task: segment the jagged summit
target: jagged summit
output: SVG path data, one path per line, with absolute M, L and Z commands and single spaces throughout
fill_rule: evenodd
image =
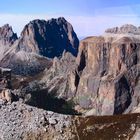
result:
M 21 34 L 21 37 L 19 41 L 18 47 L 21 51 L 22 50 L 29 52 L 33 52 L 47 57 L 51 58 L 62 56 L 63 52 L 66 51 L 70 52 L 75 56 L 77 55 L 78 51 L 79 40 L 78 39 L 76 34 L 73 29 L 72 25 L 66 21 L 63 17 L 60 17 L 60 18 L 48 20 L 49 21 L 41 20 L 37 19 L 32 21 L 25 26 Z
M 120 27 L 108 28 L 109 29 L 105 30 L 105 33 L 109 33 L 118 34 L 129 34 L 140 35 L 140 27 L 137 27 L 131 24 L 125 24 Z
M 3 25 L 5 26 L 0 27 L 0 46 L 5 45 L 11 46 L 14 42 L 14 41 L 18 39 L 17 34 L 13 32 L 12 27 L 8 24 Z

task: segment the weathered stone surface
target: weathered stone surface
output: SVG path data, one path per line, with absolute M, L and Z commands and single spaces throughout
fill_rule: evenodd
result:
M 0 140 L 10 140 L 12 139 L 19 140 L 36 139 L 47 140 L 45 139 L 50 140 L 69 139 L 74 139 L 75 135 L 73 134 L 74 130 L 72 119 L 72 116 L 65 115 L 54 113 L 55 112 L 46 111 L 36 108 L 23 104 L 20 102 L 14 102 L 11 104 L 6 104 L 1 106 L 0 109 L 0 128 L 1 126 L 0 135 Z M 55 124 L 54 122 L 55 119 Z
M 89 111 L 85 114 L 100 115 L 105 115 L 120 114 L 128 112 L 133 112 L 135 108 L 140 102 L 139 97 L 139 62 L 140 40 L 136 39 L 134 35 L 132 39 L 132 37 L 126 35 L 121 37 L 111 36 L 91 37 L 81 41 L 78 55 L 76 59 L 69 53 L 64 53 L 61 59 L 55 58 L 54 57 L 52 66 L 39 75 L 31 82 L 25 88 L 21 89 L 27 93 L 33 92 L 37 90 L 40 91 L 40 96 L 43 90 L 43 97 L 50 95 L 59 99 L 63 99 L 72 103 L 72 107 L 75 106 L 75 109 L 84 113 L 84 109 Z
M 11 103 L 13 100 L 13 95 L 10 89 L 3 89 L 1 93 L 0 94 L 0 99 L 5 100 L 7 102 Z
M 18 97 L 19 101 L 10 103 L 0 99 L 0 140 L 9 140 L 13 139 L 20 140 L 34 139 L 49 140 L 63 140 L 78 139 L 82 140 L 95 138 L 96 139 L 139 139 L 140 115 L 138 114 L 131 114 L 125 115 L 92 117 L 95 115 L 108 115 L 128 113 L 135 113 L 140 112 L 140 97 L 139 93 L 140 77 L 140 66 L 139 62 L 140 58 L 140 41 L 136 35 L 125 35 L 132 27 L 123 27 L 121 30 L 124 35 L 106 35 L 99 37 L 93 37 L 87 38 L 81 41 L 77 58 L 73 56 L 71 51 L 66 52 L 64 51 L 61 58 L 48 59 L 39 55 L 40 54 L 45 55 L 40 50 L 41 48 L 38 43 L 33 41 L 34 39 L 32 23 L 39 27 L 47 21 L 34 21 L 29 23 L 22 34 L 22 38 L 15 42 L 11 49 L 6 53 L 6 57 L 2 60 L 2 64 L 8 67 L 10 63 L 14 71 L 20 70 L 20 75 L 23 69 L 24 74 L 27 74 L 36 72 L 37 68 L 45 65 L 47 68 L 42 72 L 37 75 L 24 77 L 25 76 L 18 75 L 14 80 L 12 76 L 13 91 L 14 95 Z M 12 96 L 9 91 L 3 90 L 0 98 L 5 98 L 6 100 L 11 102 Z M 60 113 L 75 115 L 79 114 L 74 109 L 82 112 L 84 116 L 74 116 L 59 114 Z M 39 35 L 45 35 L 45 28 L 41 28 L 39 31 Z M 49 22 L 53 24 L 58 21 L 59 25 L 59 19 L 49 21 Z M 58 113 L 56 113 L 44 110 L 52 110 Z M 119 29 L 115 29 L 114 33 Z M 24 103 L 30 104 L 31 106 L 25 104 Z M 59 57 L 61 55 L 57 52 Z M 33 106 L 39 107 L 38 108 L 32 107 Z M 25 36 L 29 39 L 24 38 Z
M 0 60 L 4 57 L 4 53 L 11 47 L 18 38 L 17 37 L 16 33 L 14 33 L 11 26 L 8 25 L 10 24 L 5 24 L 4 26 L 0 27 Z
M 17 39 L 17 34 L 13 32 L 11 25 L 10 27 L 9 24 L 5 24 L 4 26 L 0 27 L 0 47 L 4 45 L 5 46 L 9 46 L 10 47 L 18 38 Z
M 103 115 L 120 114 L 126 112 L 127 108 L 132 111 L 132 106 L 134 107 L 136 104 L 134 100 L 138 99 L 139 95 L 137 90 L 139 86 L 137 84 L 139 77 L 139 62 L 140 40 L 136 40 L 126 35 L 118 39 L 114 36 L 110 37 L 105 36 L 103 37 L 91 37 L 84 40 L 80 43 L 79 51 L 77 59 L 77 73 L 79 81 L 77 85 L 76 99 L 78 103 L 83 108 L 87 109 L 91 108 L 94 115 Z M 137 100 L 137 104 L 140 102 Z M 131 109 L 128 107 L 131 106 Z M 132 37 L 135 38 L 135 36 Z M 91 110 L 90 113 L 91 115 Z
M 31 98 L 30 102 L 36 106 L 42 106 L 40 107 L 45 108 L 48 106 L 53 106 L 53 110 L 57 108 L 58 108 L 57 111 L 62 109 L 63 108 L 69 114 L 73 113 L 71 109 L 73 108 L 73 102 L 72 98 L 74 97 L 76 92 L 75 79 L 75 69 L 76 67 L 75 62 L 75 58 L 72 54 L 67 52 L 68 53 L 64 53 L 61 59 L 55 58 L 53 59 L 53 63 L 52 67 L 49 68 L 51 69 L 47 69 L 43 72 L 38 75 L 30 81 L 29 82 L 28 78 L 22 83 L 26 83 L 26 85 L 25 86 L 21 86 L 17 87 L 20 88 L 22 93 L 23 93 L 23 98 L 26 99 L 26 94 L 31 93 Z M 69 102 L 67 105 L 67 101 L 70 101 L 70 105 Z M 39 99 L 43 101 L 41 103 L 39 100 Z M 56 103 L 53 105 L 52 101 Z M 47 100 L 48 102 L 48 103 L 46 102 Z

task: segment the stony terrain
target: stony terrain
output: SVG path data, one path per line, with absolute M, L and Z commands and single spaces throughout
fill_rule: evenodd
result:
M 5 101 L 0 100 L 0 129 L 0 140 L 51 140 L 55 140 L 74 139 L 75 135 L 72 133 L 74 133 L 74 129 L 72 119 L 73 117 L 71 116 L 58 114 L 50 111 L 46 111 L 36 108 L 26 105 L 19 101 L 20 102 L 14 102 L 11 104 L 7 104 L 3 102 Z
M 24 104 L 20 101 L 16 102 L 11 103 L 13 104 L 8 103 L 8 104 L 1 100 L 0 101 L 0 128 L 1 126 L 0 133 L 0 140 L 86 140 L 84 139 L 91 140 L 100 140 L 98 139 L 104 140 L 108 139 L 109 140 L 115 139 L 126 140 L 130 139 L 135 140 L 139 140 L 140 138 L 139 127 L 140 129 L 140 114 L 123 115 L 119 116 L 115 116 L 93 117 L 95 116 L 89 117 L 73 116 L 60 114 L 49 111 L 47 111 L 30 106 Z

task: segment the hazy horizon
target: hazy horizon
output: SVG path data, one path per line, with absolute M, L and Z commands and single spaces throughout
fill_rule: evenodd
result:
M 80 38 L 83 37 L 95 35 L 100 35 L 105 32 L 103 31 L 107 28 L 116 26 L 120 26 L 124 24 L 132 24 L 136 26 L 140 26 L 140 2 L 137 0 L 123 0 L 125 1 L 119 0 L 115 1 L 107 0 L 109 1 L 103 0 L 78 0 L 76 1 L 72 0 L 68 2 L 63 0 L 55 1 L 57 0 L 50 1 L 46 0 L 34 1 L 33 0 L 27 1 L 28 0 L 20 1 L 12 0 L 8 0 L 6 1 L 2 1 L 0 7 L 0 26 L 1 26 L 7 23 L 10 24 L 13 28 L 14 32 L 15 32 L 19 35 L 22 30 L 27 23 L 32 20 L 37 19 L 43 19 L 47 20 L 53 18 L 63 17 L 70 22 L 73 26 L 75 31 Z

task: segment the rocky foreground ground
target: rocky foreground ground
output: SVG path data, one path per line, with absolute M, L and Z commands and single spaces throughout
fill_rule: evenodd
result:
M 93 116 L 87 117 L 82 116 L 66 115 L 56 113 L 49 111 L 45 111 L 45 110 L 30 106 L 25 104 L 20 101 L 11 103 L 7 103 L 1 100 L 0 101 L 0 136 L 0 140 L 100 140 L 115 140 L 119 139 L 126 140 L 130 139 L 135 140 L 139 140 L 140 138 L 140 114 L 116 115 L 118 116 L 103 116 L 97 117 Z

